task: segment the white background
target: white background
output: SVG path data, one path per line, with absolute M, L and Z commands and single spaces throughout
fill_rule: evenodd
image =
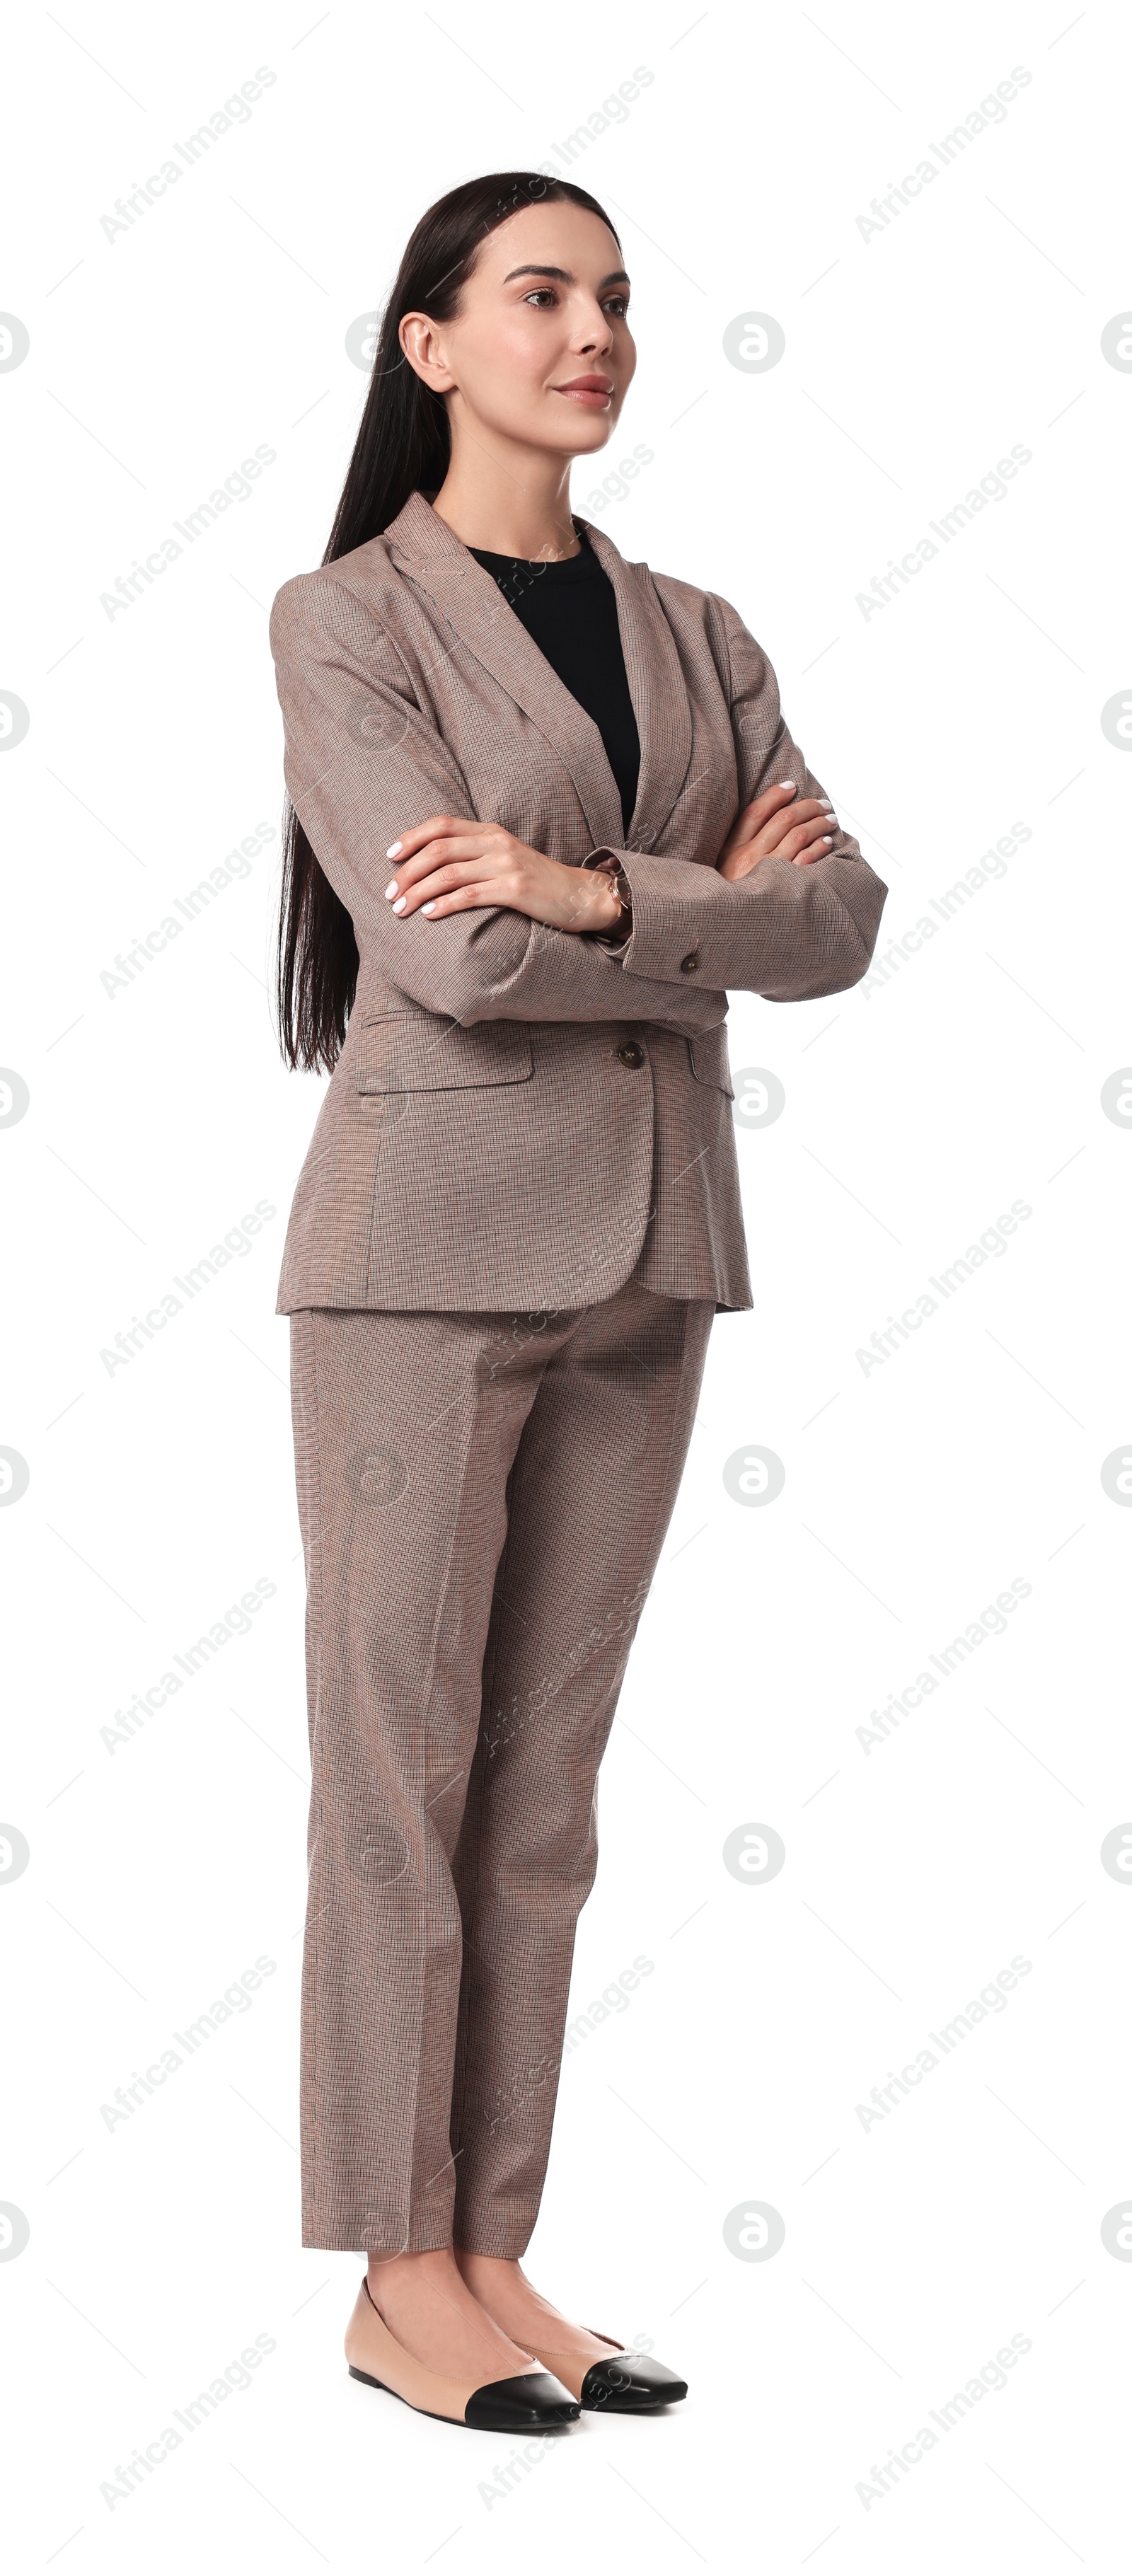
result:
M 0 1057 L 29 1086 L 30 1108 L 3 1130 L 9 1295 L 1 1440 L 28 1462 L 28 1492 L 3 1512 L 11 1679 L 1 1811 L 31 1848 L 4 1891 L 7 2110 L 0 2195 L 29 2221 L 27 2248 L 1 2266 L 10 2459 L 30 2460 L 27 2414 L 46 2418 L 45 2454 L 19 2505 L 18 2567 L 574 2568 L 586 2554 L 650 2567 L 1108 2569 L 1124 2565 L 1127 2313 L 1132 2273 L 1100 2235 L 1132 2181 L 1127 2105 L 1127 1886 L 1100 1865 L 1101 1839 L 1132 1814 L 1119 1617 L 1132 1522 L 1101 1486 L 1101 1463 L 1132 1436 L 1127 1369 L 1127 1138 L 1100 1089 L 1129 1060 L 1126 764 L 1099 717 L 1132 682 L 1116 524 L 1126 515 L 1129 376 L 1103 358 L 1100 335 L 1129 293 L 1124 32 L 1115 7 L 897 6 L 419 9 L 90 6 L 25 13 L 8 40 L 13 193 L 2 301 L 31 334 L 27 359 L 0 379 L 16 520 L 0 682 L 30 709 L 29 733 L 0 763 L 8 819 L 7 986 Z M 366 389 L 344 337 L 382 299 L 419 211 L 465 175 L 544 163 L 573 134 L 572 169 L 623 230 L 641 363 L 608 463 L 644 443 L 655 460 L 599 517 L 623 553 L 731 598 L 775 661 L 791 729 L 890 890 L 879 954 L 1019 820 L 1032 836 L 933 941 L 873 988 L 790 1009 L 734 998 L 731 1064 L 779 1075 L 782 1117 L 738 1134 L 756 1308 L 717 1321 L 689 1465 L 601 1778 L 602 1865 L 577 1943 L 575 2014 L 641 1953 L 654 1973 L 568 2056 L 531 2274 L 568 2311 L 687 2370 L 693 2395 L 671 2420 L 595 2421 L 540 2451 L 435 2425 L 348 2380 L 340 2346 L 360 2262 L 298 2246 L 297 2025 L 307 1761 L 285 1322 L 272 1313 L 287 1208 L 321 1089 L 281 1068 L 268 1009 L 282 748 L 265 624 L 275 589 L 320 559 Z M 260 444 L 276 453 L 251 493 L 113 618 L 100 598 Z M 261 1955 L 275 1964 L 248 2008 L 112 2129 L 100 2109 Z M 276 81 L 169 194 L 110 239 L 99 220 L 263 65 Z M 260 1577 L 276 1589 L 224 1652 L 124 1743 L 101 1732 Z M 103 974 L 264 819 L 273 842 L 168 951 L 110 991 Z M 881 1742 L 857 1731 L 1017 1577 L 1032 1587 L 1006 1625 Z M 261 1200 L 275 1211 L 253 1243 L 122 1367 L 99 1355 Z M 912 1337 L 867 1374 L 856 1354 L 1018 1199 L 1032 1213 Z M 1017 1955 L 1030 1971 L 910 2094 L 865 2127 L 856 2109 Z M 857 597 L 1016 445 L 1025 469 L 875 615 Z M 260 2334 L 275 2344 L 245 2389 L 114 2501 L 121 2468 Z M 855 222 L 1018 65 L 1031 81 L 878 233 Z M 1028 2344 L 1009 2374 L 883 2492 L 874 2473 L 1015 2335 Z M 787 1855 L 772 1883 L 728 1874 L 723 1841 L 747 1822 L 772 1824 Z M 723 332 L 749 311 L 780 321 L 786 354 L 762 375 L 728 363 Z M 757 1442 L 786 1466 L 773 1507 L 734 1503 L 723 1464 Z M 729 2252 L 723 2222 L 758 2200 L 781 2213 L 786 2241 L 761 2263 Z M 654 78 L 604 132 L 596 111 L 640 65 Z M 600 469 L 581 467 L 573 499 L 593 519 Z

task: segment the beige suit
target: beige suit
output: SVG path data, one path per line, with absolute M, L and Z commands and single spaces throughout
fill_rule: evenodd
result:
M 600 529 L 586 531 L 613 584 L 642 753 L 630 842 L 599 730 L 563 686 L 485 572 L 417 493 L 382 537 L 280 591 L 271 616 L 290 792 L 322 866 L 353 918 L 361 959 L 356 1005 L 295 1194 L 278 1300 L 291 1317 L 297 1484 L 308 1575 L 307 1653 L 312 1772 L 302 2062 L 303 2243 L 392 2253 L 456 2243 L 498 2257 L 523 2254 L 537 2214 L 553 2120 L 575 1927 L 596 1866 L 595 1785 L 628 1654 L 677 1494 L 715 1309 L 750 1306 L 724 1023 L 729 985 L 784 1000 L 839 991 L 867 970 L 885 891 L 848 837 L 806 869 L 770 858 L 734 886 L 713 865 L 738 807 L 774 779 L 817 788 L 783 724 L 771 666 L 727 603 L 625 561 Z M 399 920 L 385 899 L 388 843 L 435 811 L 496 821 L 568 865 L 616 848 L 632 885 L 634 930 L 620 952 L 498 908 Z
M 841 831 L 828 858 L 801 868 L 771 857 L 733 885 L 714 866 L 736 811 L 764 786 L 791 777 L 805 793 L 821 792 L 782 720 L 774 671 L 727 602 L 624 560 L 604 531 L 581 524 L 613 584 L 641 746 L 639 793 L 625 850 L 619 797 L 598 729 L 566 689 L 484 570 L 418 492 L 381 538 L 280 590 L 271 618 L 290 794 L 323 868 L 353 917 L 361 961 L 356 1007 L 298 1185 L 285 1248 L 278 1311 L 318 1305 L 444 1310 L 560 1305 L 611 1294 L 635 1271 L 655 1293 L 751 1305 L 736 1163 L 725 1020 L 729 987 L 785 1001 L 839 992 L 867 971 L 886 889 Z M 434 812 L 493 820 L 567 865 L 616 848 L 632 886 L 634 933 L 620 952 L 500 909 L 398 919 L 385 899 L 388 844 Z

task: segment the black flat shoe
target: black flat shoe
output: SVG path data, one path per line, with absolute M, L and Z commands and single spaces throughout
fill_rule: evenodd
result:
M 470 2428 L 512 2433 L 550 2432 L 578 2419 L 581 2402 L 542 2366 L 483 2385 L 433 2372 L 402 2349 L 376 2310 L 364 2277 L 346 2333 L 345 2348 L 350 2377 L 394 2395 L 414 2409 L 435 2419 L 465 2424 Z
M 581 2408 L 561 2382 L 544 2369 L 493 2382 L 475 2391 L 465 2404 L 464 2421 L 474 2428 L 512 2432 L 547 2430 L 577 2419 Z
M 660 2362 L 644 2355 L 614 2355 L 590 2365 L 581 2384 L 580 2405 L 586 2411 L 628 2414 L 654 2412 L 668 2404 L 686 2399 L 688 2384 Z
M 583 2411 L 628 2414 L 650 2413 L 686 2398 L 689 2384 L 653 2357 L 611 2345 L 610 2354 L 585 2367 L 580 2356 L 546 2350 L 537 2358 L 554 2366 L 557 2375 L 578 2399 Z M 609 2344 L 611 2339 L 599 2335 L 598 2339 Z

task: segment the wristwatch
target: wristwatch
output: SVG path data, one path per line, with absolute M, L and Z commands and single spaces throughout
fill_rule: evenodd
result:
M 605 874 L 618 896 L 620 908 L 618 918 L 608 931 L 592 935 L 612 940 L 617 946 L 622 944 L 632 930 L 632 891 L 624 869 L 614 854 L 609 853 L 594 861 L 592 872 Z

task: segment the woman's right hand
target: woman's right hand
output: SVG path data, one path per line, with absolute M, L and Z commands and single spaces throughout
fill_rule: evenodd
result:
M 716 865 L 719 873 L 731 882 L 743 878 L 766 855 L 777 855 L 795 864 L 804 865 L 827 855 L 837 824 L 829 803 L 813 798 L 797 799 L 796 783 L 784 780 L 766 790 L 743 809 L 731 830 Z

